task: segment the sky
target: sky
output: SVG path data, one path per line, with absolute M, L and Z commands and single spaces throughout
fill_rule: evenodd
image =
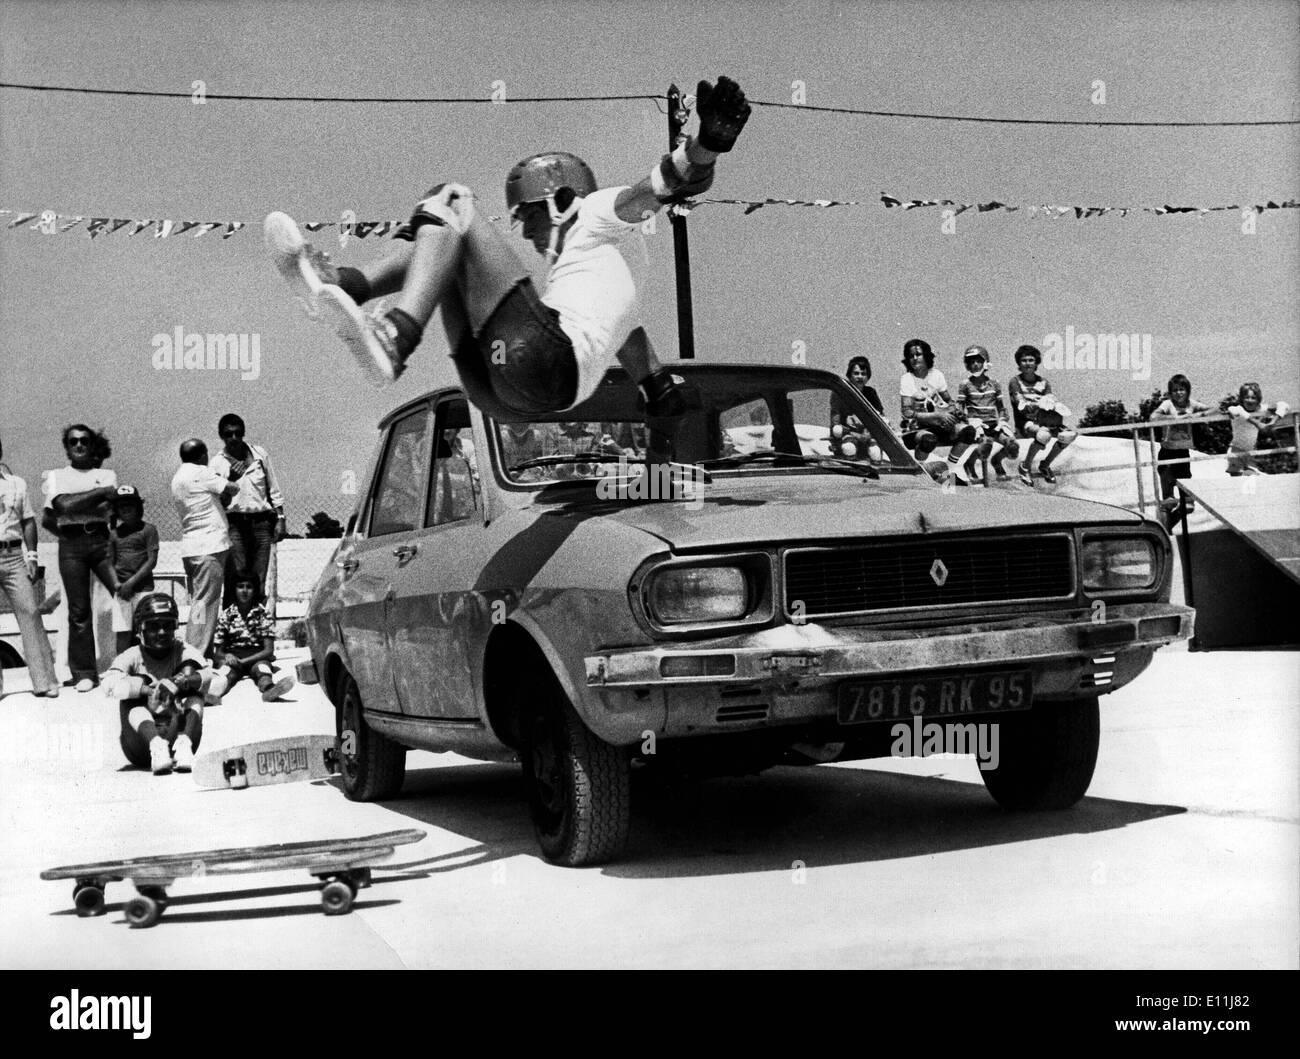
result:
M 84 225 L 58 236 L 0 226 L 0 433 L 7 463 L 34 487 L 41 470 L 63 464 L 58 430 L 76 420 L 107 429 L 120 479 L 138 484 L 151 508 L 167 507 L 179 440 L 198 434 L 215 447 L 218 416 L 239 411 L 284 478 L 292 531 L 320 508 L 343 520 L 372 450 L 378 418 L 401 402 L 454 380 L 436 318 L 405 376 L 389 390 L 370 389 L 330 330 L 301 316 L 263 252 L 259 221 L 272 208 L 313 220 L 404 218 L 426 187 L 449 178 L 468 183 L 489 215 L 504 214 L 503 176 L 515 161 L 543 149 L 567 149 L 587 159 L 603 186 L 640 180 L 667 146 L 666 119 L 653 101 L 418 104 L 260 102 L 79 95 L 0 88 L 0 208 L 76 215 L 248 222 L 233 238 L 87 237 Z M 904 339 L 927 337 L 954 386 L 967 344 L 988 346 L 994 375 L 1006 383 L 1015 346 L 1067 333 L 1150 335 L 1150 374 L 1076 367 L 1047 374 L 1075 413 L 1104 397 L 1136 402 L 1178 370 L 1191 376 L 1196 396 L 1212 401 L 1249 378 L 1262 382 L 1267 399 L 1300 399 L 1300 210 L 1266 212 L 1247 233 L 1238 213 L 1047 220 L 1024 212 L 961 213 L 946 226 L 938 209 L 883 210 L 878 197 L 1122 206 L 1251 204 L 1300 198 L 1300 127 L 1110 128 L 956 123 L 758 107 L 707 198 L 857 200 L 833 209 L 701 205 L 689 217 L 698 358 L 784 364 L 800 349 L 810 365 L 840 371 L 853 354 L 871 358 L 875 384 L 893 412 Z M 1300 117 L 1300 7 L 1294 3 L 1000 2 L 821 3 L 551 3 L 9 2 L 0 9 L 0 81 L 32 84 L 190 92 L 338 96 L 457 97 L 655 94 L 725 72 L 756 100 L 882 110 L 955 115 L 1107 121 L 1295 120 Z M 155 336 L 179 329 L 258 336 L 258 373 L 157 370 Z M 678 355 L 670 226 L 649 233 L 650 282 L 642 297 L 648 329 L 664 360 Z M 379 242 L 326 238 L 336 261 L 356 265 L 382 252 Z M 519 253 L 542 275 L 541 260 L 518 238 Z

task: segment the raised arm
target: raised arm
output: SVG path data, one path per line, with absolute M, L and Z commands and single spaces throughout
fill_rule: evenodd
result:
M 698 136 L 688 138 L 660 161 L 647 177 L 620 192 L 615 201 L 615 214 L 627 223 L 639 222 L 666 204 L 679 201 L 707 190 L 713 182 L 715 161 L 719 155 L 730 151 L 748 119 L 750 108 L 738 84 L 722 75 L 715 86 L 706 81 L 699 81 L 696 93 L 696 109 L 699 116 Z

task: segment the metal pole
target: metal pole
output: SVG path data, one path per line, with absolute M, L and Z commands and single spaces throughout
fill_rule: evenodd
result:
M 681 359 L 694 359 L 693 309 L 687 225 L 685 215 L 674 212 L 670 206 L 669 216 L 673 234 L 679 343 L 679 355 Z M 688 119 L 689 112 L 682 106 L 680 89 L 671 83 L 667 90 L 668 112 L 669 152 L 674 149 L 683 135 L 682 131 Z
M 1134 467 L 1137 486 L 1138 500 L 1138 513 L 1145 517 L 1146 502 L 1141 469 L 1141 451 L 1137 428 L 1130 427 L 1134 454 Z
M 1158 505 L 1164 500 L 1158 465 L 1159 458 L 1156 437 L 1156 428 L 1152 427 L 1149 432 L 1150 442 L 1151 466 L 1152 470 L 1154 495 Z

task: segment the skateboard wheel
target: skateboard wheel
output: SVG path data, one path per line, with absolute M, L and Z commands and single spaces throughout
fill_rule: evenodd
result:
M 335 879 L 326 883 L 321 890 L 321 905 L 325 915 L 338 915 L 347 914 L 351 909 L 355 892 L 346 882 Z
M 125 916 L 130 926 L 134 928 L 145 928 L 153 926 L 161 916 L 163 909 L 163 903 L 151 895 L 140 894 L 128 901 L 125 907 Z
M 79 917 L 88 917 L 102 915 L 105 911 L 104 891 L 101 887 L 93 885 L 76 885 L 74 889 L 73 896 L 74 906 Z

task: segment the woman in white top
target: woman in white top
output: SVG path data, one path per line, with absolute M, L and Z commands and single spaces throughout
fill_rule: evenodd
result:
M 922 339 L 912 339 L 905 342 L 902 362 L 907 370 L 902 376 L 900 384 L 900 398 L 904 442 L 914 453 L 918 462 L 924 462 L 938 444 L 952 445 L 948 460 L 956 465 L 976 436 L 976 432 L 957 418 L 955 405 L 942 372 L 934 366 L 935 358 L 929 343 Z

